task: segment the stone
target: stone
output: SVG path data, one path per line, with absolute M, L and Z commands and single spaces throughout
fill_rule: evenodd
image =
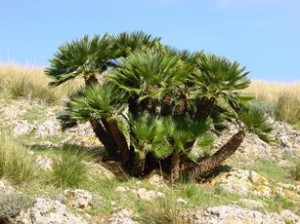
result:
M 100 178 L 105 179 L 111 180 L 115 178 L 116 178 L 115 174 L 108 169 L 103 166 L 102 165 L 102 164 L 92 162 L 88 162 L 84 161 L 84 163 L 88 168 L 88 170 L 89 174 L 100 177 Z
M 159 192 L 152 190 L 148 190 L 144 188 L 138 188 L 136 189 L 132 189 L 131 192 L 136 195 L 143 200 L 150 201 L 154 200 L 156 198 L 161 197 L 165 197 L 165 194 L 161 192 Z
M 291 211 L 286 209 L 286 210 L 281 211 L 280 213 L 281 217 L 286 221 L 284 222 L 291 223 L 300 223 L 300 217 Z
M 54 117 L 47 119 L 45 122 L 40 125 L 37 126 L 37 129 L 35 135 L 38 137 L 43 137 L 52 136 L 58 134 L 60 131 L 61 130 L 59 121 Z
M 14 190 L 15 189 L 11 187 L 6 185 L 1 179 L 0 182 L 0 194 L 8 194 L 13 192 Z
M 93 202 L 93 195 L 89 192 L 85 190 L 80 189 L 70 190 L 68 189 L 64 191 L 65 197 L 66 195 L 67 200 L 66 204 L 70 205 L 72 207 L 83 210 L 89 209 Z
M 176 201 L 177 204 L 181 204 L 185 205 L 189 203 L 184 199 L 182 198 L 178 198 Z
M 48 157 L 44 155 L 39 155 L 36 160 L 36 163 L 39 168 L 45 171 L 52 171 L 52 167 L 53 161 Z
M 18 121 L 14 126 L 13 131 L 12 131 L 14 136 L 18 136 L 22 135 L 29 134 L 35 129 L 34 125 L 33 125 L 26 121 Z
M 126 209 L 124 209 L 119 212 L 112 215 L 110 217 L 108 220 L 110 224 L 139 224 L 133 220 L 133 211 Z
M 20 215 L 16 218 L 17 223 L 24 224 L 64 224 L 68 223 L 77 224 L 87 224 L 87 220 L 86 222 L 82 217 L 76 216 L 68 211 L 67 210 L 66 206 L 60 202 L 56 200 L 53 200 L 49 198 L 37 198 L 32 208 L 31 208 L 26 211 L 21 211 Z

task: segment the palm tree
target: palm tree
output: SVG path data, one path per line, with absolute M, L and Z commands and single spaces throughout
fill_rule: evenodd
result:
M 170 47 L 162 45 L 159 38 L 154 38 L 142 32 L 124 33 L 114 36 L 88 37 L 63 45 L 55 56 L 46 72 L 54 81 L 50 83 L 55 86 L 81 75 L 84 78 L 87 88 L 80 90 L 71 97 L 65 108 L 65 113 L 61 118 L 67 127 L 75 122 L 89 121 L 92 125 L 97 136 L 111 157 L 122 162 L 124 169 L 133 176 L 143 176 L 155 169 L 159 168 L 168 173 L 173 181 L 177 181 L 181 173 L 187 178 L 197 179 L 205 177 L 222 162 L 234 153 L 243 141 L 246 131 L 253 131 L 267 141 L 267 134 L 270 130 L 264 116 L 252 109 L 246 109 L 245 104 L 249 99 L 241 94 L 240 90 L 248 87 L 249 81 L 246 77 L 248 72 L 236 62 L 232 62 L 225 58 L 202 52 L 191 53 L 187 51 L 179 51 Z M 198 162 L 192 162 L 189 158 L 190 151 L 196 141 L 212 132 L 216 132 L 224 128 L 224 121 L 238 123 L 240 129 L 228 142 L 213 155 Z M 98 83 L 96 75 L 107 71 L 102 82 Z

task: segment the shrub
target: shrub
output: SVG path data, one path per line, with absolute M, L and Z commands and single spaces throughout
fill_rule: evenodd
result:
M 273 118 L 275 118 L 275 111 L 276 107 L 275 106 L 272 102 L 265 100 L 255 100 L 251 102 L 250 106 L 257 109 L 257 110 L 262 112 Z
M 0 177 L 4 177 L 10 180 L 16 184 L 20 184 L 31 180 L 35 177 L 36 171 L 35 163 L 34 159 L 27 149 L 10 136 L 9 132 L 0 130 L 0 143 L 1 141 L 0 150 Z
M 33 201 L 28 197 L 22 194 L 18 193 L 11 193 L 7 194 L 0 194 L 0 223 L 8 223 L 10 219 L 15 217 L 22 211 L 20 210 L 25 210 L 31 206 Z
M 86 179 L 87 170 L 86 166 L 83 162 L 86 157 L 87 159 L 87 154 L 82 152 L 78 150 L 73 150 L 70 148 L 64 148 L 61 157 L 54 160 L 53 165 L 53 175 L 55 183 L 59 186 L 70 186 L 68 187 L 78 186 L 82 181 Z

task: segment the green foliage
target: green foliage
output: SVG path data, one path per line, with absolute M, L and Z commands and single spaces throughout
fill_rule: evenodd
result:
M 108 59 L 110 59 L 113 53 L 110 39 L 107 34 L 102 37 L 96 35 L 92 37 L 85 35 L 83 38 L 66 43 L 60 46 L 57 52 L 52 60 L 50 60 L 50 67 L 45 70 L 45 74 L 54 79 L 54 81 L 50 82 L 50 86 L 57 86 L 69 80 L 71 80 L 79 76 L 86 78 L 88 78 L 90 75 L 100 73 L 104 71 L 108 65 Z
M 256 109 L 256 110 L 260 111 L 265 114 L 273 118 L 275 118 L 275 105 L 268 101 L 264 100 L 255 100 L 250 103 L 251 107 Z
M 244 124 L 247 131 L 254 133 L 261 139 L 264 141 L 268 142 L 272 141 L 271 136 L 270 138 L 269 134 L 273 129 L 270 123 L 269 123 L 267 115 L 257 107 L 249 107 L 247 108 L 243 108 L 243 110 L 238 114 L 239 118 L 243 123 Z
M 34 158 L 20 143 L 11 137 L 10 137 L 9 133 L 2 130 L 0 130 L 0 143 L 1 141 L 0 150 L 0 177 L 4 177 L 10 180 L 16 184 L 19 184 L 30 181 L 35 177 L 36 173 L 36 168 Z
M 18 193 L 10 193 L 6 194 L 0 194 L 0 223 L 9 223 L 10 219 L 15 217 L 22 211 L 20 210 L 25 210 L 31 206 L 33 201 L 28 197 L 22 194 Z
M 75 187 L 80 185 L 87 177 L 87 168 L 85 164 L 84 165 L 84 160 L 88 159 L 89 157 L 87 153 L 79 150 L 73 149 L 71 149 L 73 148 L 68 146 L 64 146 L 62 155 L 58 158 L 55 159 L 53 163 L 53 177 L 54 181 L 58 186 L 62 186 Z
M 49 84 L 55 86 L 79 76 L 83 77 L 87 87 L 74 94 L 66 104 L 65 111 L 60 117 L 64 128 L 72 127 L 78 122 L 91 121 L 94 130 L 105 146 L 109 155 L 122 162 L 133 175 L 145 175 L 144 169 L 152 169 L 160 163 L 175 163 L 162 165 L 173 169 L 181 163 L 175 160 L 183 155 L 188 155 L 197 138 L 205 151 L 213 141 L 207 137 L 208 133 L 217 132 L 225 128 L 224 121 L 237 123 L 248 130 L 255 133 L 265 141 L 269 140 L 267 133 L 271 131 L 265 115 L 254 107 L 246 110 L 244 105 L 254 97 L 239 92 L 250 84 L 245 67 L 241 67 L 239 63 L 213 54 L 207 54 L 202 51 L 193 53 L 186 51 L 179 51 L 160 43 L 160 38 L 154 38 L 142 32 L 124 33 L 114 36 L 104 35 L 101 39 L 98 35 L 91 38 L 85 36 L 80 39 L 63 44 L 50 62 L 50 67 L 45 70 L 46 74 L 55 80 Z M 103 75 L 101 82 L 95 78 L 99 74 Z M 146 155 L 155 156 L 150 160 Z M 145 164 L 147 158 L 150 164 Z

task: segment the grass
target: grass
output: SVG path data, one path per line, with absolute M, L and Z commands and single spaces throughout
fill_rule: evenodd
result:
M 54 160 L 53 167 L 53 175 L 54 181 L 58 186 L 67 187 L 76 187 L 78 186 L 87 179 L 87 168 L 83 161 L 87 160 L 91 159 L 90 158 L 87 153 L 79 150 L 74 149 L 73 150 L 71 146 L 65 145 L 62 150 L 62 155 L 58 158 Z
M 290 170 L 290 173 L 294 180 L 299 181 L 300 181 L 300 163 L 299 161 L 295 161 L 293 165 Z
M 0 143 L 1 141 L 0 150 L 0 178 L 3 177 L 9 180 L 15 184 L 20 184 L 31 181 L 35 176 L 37 174 L 34 160 L 33 156 L 29 153 L 27 149 L 10 136 L 7 131 L 0 130 Z
M 245 91 L 254 95 L 257 101 L 262 101 L 266 102 L 274 108 L 274 114 L 276 115 L 276 119 L 284 121 L 289 123 L 293 125 L 300 130 L 300 83 L 287 84 L 279 83 L 273 83 L 261 81 L 253 81 L 250 85 Z
M 2 95 L 3 98 L 18 99 L 22 98 L 25 99 L 35 101 L 39 103 L 50 105 L 56 104 L 60 104 L 70 93 L 79 88 L 82 84 L 80 81 L 76 80 L 71 83 L 62 84 L 60 87 L 54 88 L 47 87 L 50 80 L 44 73 L 42 68 L 31 66 L 22 66 L 17 64 L 7 63 L 0 63 L 0 96 Z

